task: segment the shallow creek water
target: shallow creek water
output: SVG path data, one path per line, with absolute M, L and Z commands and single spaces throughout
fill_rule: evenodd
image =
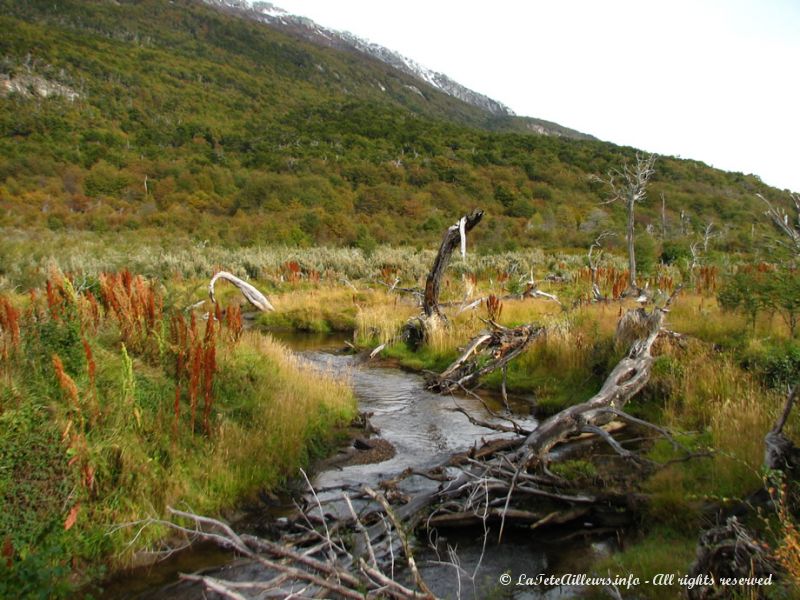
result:
M 370 421 L 381 437 L 392 444 L 396 451 L 392 458 L 379 463 L 326 468 L 322 467 L 313 477 L 313 484 L 323 502 L 340 493 L 325 491 L 342 486 L 377 485 L 380 480 L 395 476 L 410 467 L 421 470 L 441 464 L 452 454 L 499 435 L 473 425 L 461 414 L 452 410 L 456 403 L 485 421 L 493 419 L 477 399 L 464 397 L 450 398 L 426 392 L 420 375 L 391 368 L 374 368 L 358 365 L 353 358 L 334 353 L 344 346 L 342 337 L 298 335 L 276 335 L 317 368 L 332 370 L 349 378 L 362 412 L 371 413 Z M 431 549 L 421 550 L 418 555 L 422 573 L 435 594 L 448 598 L 459 597 L 459 583 L 454 567 L 434 563 L 438 560 L 447 560 L 446 546 L 455 547 L 462 568 L 471 573 L 483 551 L 481 569 L 474 582 L 461 579 L 461 598 L 573 598 L 578 590 L 568 587 L 546 589 L 513 585 L 521 574 L 535 577 L 539 574 L 581 573 L 596 559 L 613 551 L 618 544 L 613 536 L 561 542 L 555 537 L 507 531 L 502 545 L 497 545 L 491 535 L 484 551 L 481 531 L 442 532 L 439 542 L 440 557 Z M 237 560 L 209 545 L 203 544 L 155 565 L 126 574 L 110 583 L 102 597 L 118 599 L 192 598 L 203 597 L 199 587 L 177 582 L 179 573 L 216 569 L 218 576 L 236 579 L 254 579 L 259 577 L 258 568 Z M 265 520 L 276 519 L 275 510 L 250 513 L 236 524 L 237 529 L 259 533 Z M 510 400 L 517 422 L 532 429 L 536 423 L 530 412 L 530 406 L 524 399 Z M 403 492 L 415 492 L 437 484 L 425 478 L 411 475 L 399 485 Z M 512 585 L 504 587 L 497 582 L 502 573 L 511 573 Z M 495 410 L 503 408 L 496 397 L 486 396 L 484 401 Z M 326 510 L 335 514 L 337 503 L 326 505 Z

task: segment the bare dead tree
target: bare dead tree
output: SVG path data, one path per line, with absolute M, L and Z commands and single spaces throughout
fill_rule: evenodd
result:
M 422 315 L 411 319 L 403 328 L 402 337 L 411 344 L 418 345 L 440 326 L 446 322 L 446 316 L 442 313 L 439 300 L 441 280 L 448 265 L 455 249 L 460 246 L 463 257 L 466 251 L 466 236 L 482 219 L 484 212 L 480 210 L 475 210 L 470 214 L 461 217 L 458 222 L 451 226 L 446 230 L 430 271 L 426 279 L 425 289 L 422 298 Z
M 692 261 L 690 267 L 690 272 L 692 272 L 699 266 L 701 259 L 701 255 L 699 249 L 701 242 L 697 241 L 690 244 L 690 250 L 692 257 Z
M 644 155 L 637 153 L 635 164 L 625 163 L 621 170 L 617 169 L 610 170 L 605 178 L 593 176 L 593 180 L 603 183 L 609 188 L 610 196 L 603 204 L 608 204 L 619 202 L 624 204 L 627 214 L 627 223 L 626 236 L 629 260 L 629 291 L 638 292 L 638 288 L 636 280 L 636 268 L 634 244 L 635 240 L 635 206 L 646 199 L 646 188 L 650 179 L 655 172 L 654 165 L 656 158 L 654 154 Z
M 661 201 L 661 219 L 662 237 L 662 241 L 666 240 L 667 234 L 667 226 L 666 207 L 666 203 L 665 196 L 662 191 L 660 195 Z
M 800 194 L 794 193 L 790 197 L 795 207 L 796 215 L 791 217 L 783 207 L 771 204 L 762 194 L 756 194 L 760 199 L 764 201 L 768 208 L 764 214 L 769 217 L 775 228 L 788 239 L 779 240 L 778 243 L 793 252 L 796 256 L 800 256 Z
M 712 239 L 719 236 L 719 232 L 714 232 L 714 225 L 713 221 L 709 221 L 704 229 L 703 238 L 703 252 L 707 254 L 709 244 Z
M 688 214 L 682 209 L 680 212 L 681 235 L 684 236 L 688 235 L 691 231 L 691 220 Z

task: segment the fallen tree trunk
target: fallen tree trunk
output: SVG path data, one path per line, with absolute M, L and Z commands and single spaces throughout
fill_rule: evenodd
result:
M 426 389 L 442 393 L 472 388 L 477 384 L 480 378 L 500 368 L 505 368 L 508 363 L 522 353 L 532 341 L 544 332 L 544 328 L 537 325 L 525 325 L 511 329 L 501 326 L 490 320 L 491 331 L 482 332 L 469 343 L 462 355 L 440 374 L 429 379 L 426 383 Z
M 263 312 L 275 310 L 269 301 L 260 291 L 250 284 L 230 273 L 225 271 L 220 271 L 214 275 L 209 284 L 208 290 L 210 299 L 214 303 L 216 302 L 214 290 L 216 282 L 220 279 L 227 280 L 238 288 L 244 296 L 254 307 Z
M 649 315 L 641 309 L 627 312 L 619 322 L 617 334 L 617 339 L 630 337 L 629 328 L 638 329 L 644 336 L 633 342 L 628 353 L 614 368 L 597 394 L 585 402 L 568 408 L 551 417 L 539 425 L 528 437 L 513 458 L 529 466 L 534 462 L 546 461 L 546 455 L 554 446 L 570 437 L 587 431 L 596 432 L 593 428 L 608 423 L 618 415 L 628 401 L 644 387 L 649 379 L 653 360 L 651 349 L 659 334 L 665 309 L 655 308 Z

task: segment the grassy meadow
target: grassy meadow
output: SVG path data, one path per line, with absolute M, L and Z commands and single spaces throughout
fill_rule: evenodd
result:
M 53 266 L 42 288 L 0 295 L 0 483 L 3 561 L 0 593 L 1 597 L 59 596 L 105 572 L 141 560 L 143 551 L 156 550 L 165 532 L 155 527 L 119 526 L 163 515 L 169 505 L 216 515 L 263 489 L 273 490 L 334 443 L 336 426 L 348 423 L 355 413 L 355 402 L 346 381 L 325 372 L 309 377 L 308 368 L 272 337 L 244 330 L 238 305 L 232 304 L 216 318 L 203 319 L 203 311 L 188 313 L 170 301 L 176 289 L 125 271 L 79 278 L 65 276 Z
M 443 282 L 442 301 L 446 305 L 450 324 L 414 350 L 397 336 L 404 323 L 419 312 L 415 295 L 406 290 L 422 287 L 433 252 L 410 249 L 280 248 L 155 247 L 121 236 L 115 244 L 81 235 L 57 254 L 39 250 L 22 233 L 0 244 L 7 261 L 0 285 L 0 492 L 8 509 L 2 515 L 4 570 L 0 592 L 48 590 L 55 596 L 139 559 L 142 551 L 158 549 L 163 530 L 118 526 L 161 515 L 169 504 L 215 515 L 262 489 L 274 489 L 329 446 L 337 428 L 354 416 L 355 402 L 346 381 L 330 375 L 308 377 L 306 369 L 269 331 L 347 332 L 358 349 L 386 344 L 378 362 L 420 372 L 443 370 L 490 316 L 506 327 L 537 321 L 548 331 L 508 368 L 508 392 L 528 399 L 537 415 L 547 415 L 593 396 L 625 350 L 613 341 L 617 319 L 636 303 L 631 301 L 588 302 L 591 278 L 581 255 L 545 255 L 537 251 L 455 258 Z M 658 341 L 652 379 L 628 408 L 633 414 L 671 428 L 686 446 L 710 456 L 666 466 L 640 485 L 652 498 L 642 518 L 642 538 L 597 568 L 628 569 L 644 576 L 665 570 L 658 540 L 674 540 L 668 563 L 684 571 L 694 557 L 694 545 L 710 505 L 730 505 L 762 486 L 763 438 L 783 404 L 786 384 L 797 379 L 800 343 L 779 310 L 743 311 L 725 305 L 721 291 L 743 267 L 721 263 L 692 270 L 686 264 L 661 265 L 651 271 L 646 285 L 663 290 L 661 301 L 680 284 L 684 286 L 668 314 L 667 327 L 684 337 Z M 186 309 L 205 298 L 208 277 L 221 268 L 246 278 L 267 294 L 277 311 L 259 314 L 245 329 L 243 300 L 235 288 L 222 284 L 217 291 L 218 305 Z M 606 256 L 597 273 L 601 292 L 613 298 L 626 278 L 620 257 Z M 560 300 L 506 298 L 523 290 L 531 279 Z M 651 460 L 664 462 L 677 457 L 669 443 L 655 440 L 646 449 Z M 555 467 L 566 473 L 598 473 L 588 458 Z M 491 295 L 503 298 L 490 315 L 486 301 L 462 311 L 472 300 Z M 648 588 L 642 593 L 671 598 L 672 589 Z M 500 389 L 497 372 L 482 382 L 486 389 Z M 793 532 L 788 517 L 778 531 Z M 776 548 L 783 544 L 781 532 L 772 538 Z M 789 425 L 790 436 L 797 432 L 797 417 Z

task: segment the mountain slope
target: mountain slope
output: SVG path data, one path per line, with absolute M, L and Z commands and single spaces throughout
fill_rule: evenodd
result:
M 249 2 L 245 0 L 202 0 L 207 4 L 226 11 L 230 14 L 263 23 L 321 46 L 353 51 L 378 60 L 419 81 L 416 85 L 407 85 L 408 89 L 425 96 L 418 86 L 433 88 L 488 113 L 487 127 L 496 130 L 529 132 L 544 135 L 562 136 L 577 139 L 596 139 L 592 136 L 573 130 L 555 123 L 529 117 L 516 117 L 512 110 L 500 102 L 465 87 L 444 74 L 431 70 L 412 59 L 378 44 L 363 39 L 348 32 L 342 32 L 321 26 L 310 19 L 292 14 L 268 2 Z M 379 87 L 385 87 L 379 82 Z
M 396 69 L 418 79 L 427 84 L 467 103 L 478 107 L 494 115 L 513 116 L 513 112 L 503 104 L 467 88 L 459 84 L 443 74 L 430 70 L 411 59 L 380 45 L 365 40 L 347 32 L 341 32 L 320 26 L 310 19 L 291 14 L 286 11 L 267 2 L 257 2 L 249 3 L 244 0 L 203 0 L 209 5 L 228 10 L 233 14 L 258 21 L 291 33 L 308 40 L 318 45 L 357 51 L 386 63 Z
M 433 244 L 455 216 L 477 205 L 487 209 L 486 225 L 475 234 L 482 248 L 496 250 L 518 246 L 585 247 L 599 230 L 619 227 L 624 217 L 615 207 L 599 206 L 604 191 L 588 179 L 633 157 L 634 150 L 601 142 L 508 132 L 519 125 L 516 117 L 490 115 L 377 60 L 352 51 L 316 45 L 285 32 L 191 0 L 145 0 L 138 2 L 51 0 L 20 2 L 0 0 L 0 217 L 0 227 L 148 231 L 161 240 L 169 232 L 228 243 L 351 244 Z M 730 228 L 720 246 L 733 250 L 749 246 L 752 219 L 761 212 L 753 192 L 778 196 L 754 177 L 725 173 L 696 162 L 664 158 L 659 161 L 650 197 L 666 196 L 668 221 L 676 236 L 698 231 L 711 219 Z M 642 204 L 638 225 L 660 224 L 659 203 Z

